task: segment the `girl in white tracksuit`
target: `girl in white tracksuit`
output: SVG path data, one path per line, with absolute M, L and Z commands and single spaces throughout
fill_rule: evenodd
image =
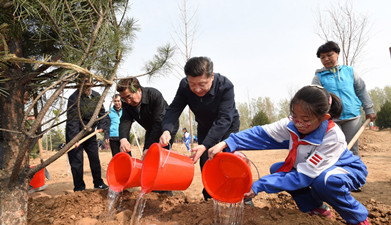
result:
M 209 159 L 226 148 L 229 153 L 238 150 L 269 149 L 289 149 L 289 154 L 284 162 L 275 163 L 270 170 L 271 174 L 264 176 L 254 183 L 250 192 L 245 194 L 245 198 L 251 198 L 260 192 L 274 193 L 285 191 L 290 193 L 301 211 L 312 215 L 317 214 L 332 217 L 331 213 L 325 202 L 334 208 L 348 224 L 368 224 L 368 211 L 364 206 L 351 196 L 351 190 L 355 190 L 366 182 L 367 170 L 365 165 L 358 156 L 354 156 L 347 148 L 344 134 L 339 127 L 335 125 L 332 119 L 340 116 L 342 109 L 341 102 L 338 97 L 319 86 L 306 86 L 299 90 L 292 99 L 290 105 L 290 117 L 268 125 L 254 127 L 235 134 L 231 134 L 229 138 L 209 149 Z

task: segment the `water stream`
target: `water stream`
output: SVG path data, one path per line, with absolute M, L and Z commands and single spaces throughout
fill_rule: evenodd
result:
M 114 207 L 119 198 L 120 193 L 118 192 L 116 192 L 111 189 L 109 189 L 108 194 L 108 208 L 110 217 L 113 217 L 115 210 L 115 208 Z M 121 199 L 120 203 L 120 205 L 122 201 Z
M 143 197 L 146 193 L 146 192 L 142 190 L 140 193 L 140 195 L 134 207 L 131 219 L 131 225 L 136 225 L 140 224 L 140 219 L 141 221 L 142 216 L 146 203 L 146 199 L 143 199 Z
M 216 200 L 212 200 L 214 201 L 214 212 L 215 216 L 214 221 L 216 225 L 238 225 L 242 224 L 243 218 L 243 214 L 244 206 L 243 199 L 241 202 L 235 203 L 230 203 L 220 202 Z

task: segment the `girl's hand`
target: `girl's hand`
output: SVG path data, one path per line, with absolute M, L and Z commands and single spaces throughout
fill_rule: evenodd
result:
M 223 141 L 221 142 L 220 142 L 208 150 L 208 154 L 209 160 L 212 160 L 214 156 L 218 153 L 222 152 L 227 146 L 227 144 Z
M 245 199 L 252 198 L 253 198 L 257 195 L 255 193 L 251 188 L 250 192 L 244 194 Z
M 193 160 L 194 164 L 195 164 L 201 156 L 206 150 L 206 147 L 203 145 L 199 145 L 191 149 L 191 151 L 193 154 L 189 157 Z

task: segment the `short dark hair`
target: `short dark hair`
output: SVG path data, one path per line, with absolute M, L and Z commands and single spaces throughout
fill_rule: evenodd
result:
M 329 93 L 326 89 L 321 86 L 311 85 L 302 88 L 295 94 L 290 103 L 290 111 L 293 112 L 293 106 L 297 104 L 303 104 L 304 102 L 303 108 L 307 109 L 307 111 L 317 117 L 321 117 L 329 113 L 332 118 L 339 118 L 342 112 L 342 104 L 340 99 L 336 95 Z M 330 100 L 331 96 L 331 105 L 329 104 Z
M 184 67 L 184 72 L 186 76 L 190 76 L 194 77 L 201 76 L 204 74 L 206 74 L 208 78 L 209 77 L 212 75 L 213 71 L 213 63 L 210 58 L 206 57 L 193 57 L 189 59 Z
M 117 87 L 117 92 L 121 92 L 127 89 L 128 89 L 133 93 L 137 92 L 138 89 L 142 87 L 141 86 L 137 78 L 129 78 L 127 79 L 123 79 L 118 82 Z
M 333 51 L 337 53 L 338 54 L 340 53 L 340 49 L 337 43 L 336 43 L 332 41 L 329 41 L 319 47 L 316 54 L 318 58 L 320 58 L 320 54 L 325 53 L 327 53 Z
M 120 94 L 115 94 L 113 97 L 113 99 L 120 97 L 121 98 Z

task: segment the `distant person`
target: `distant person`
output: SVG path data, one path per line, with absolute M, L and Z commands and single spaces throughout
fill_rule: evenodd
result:
M 106 144 L 109 144 L 112 154 L 112 156 L 120 152 L 120 146 L 119 129 L 120 119 L 122 115 L 122 106 L 121 97 L 118 93 L 113 96 L 113 106 L 110 111 L 109 115 L 110 121 L 110 138 L 106 140 Z
M 161 132 L 161 124 L 168 105 L 162 95 L 157 89 L 150 87 L 142 87 L 137 78 L 130 78 L 128 79 L 124 79 L 119 82 L 117 86 L 117 90 L 120 94 L 122 100 L 124 104 L 122 105 L 123 111 L 120 120 L 119 130 L 120 146 L 120 152 L 131 152 L 129 140 L 129 136 L 132 123 L 136 121 L 146 130 L 143 151 L 147 150 L 153 143 L 158 143 Z M 179 123 L 177 119 L 174 123 L 173 131 L 176 134 L 179 127 Z M 173 144 L 173 140 L 169 143 Z
M 102 150 L 106 149 L 106 145 L 104 140 L 103 139 L 99 139 L 98 142 L 98 146 L 100 150 Z
M 341 115 L 342 109 L 340 98 L 321 87 L 305 86 L 296 93 L 290 103 L 290 117 L 268 125 L 258 126 L 233 134 L 228 138 L 209 149 L 209 160 L 224 149 L 230 152 L 238 150 L 246 150 L 289 149 L 289 153 L 285 161 L 273 164 L 270 169 L 270 175 L 266 175 L 253 183 L 250 192 L 246 193 L 244 197 L 254 197 L 260 192 L 273 193 L 287 191 L 294 199 L 300 211 L 313 215 L 332 217 L 329 205 L 349 224 L 368 225 L 368 210 L 351 195 L 351 190 L 356 189 L 364 184 L 368 173 L 367 168 L 358 156 L 354 155 L 348 150 L 343 131 L 332 121 Z
M 188 105 L 194 114 L 197 122 L 198 145 L 190 150 L 195 153 L 191 157 L 200 159 L 200 164 L 201 170 L 208 159 L 207 150 L 208 149 L 227 137 L 232 133 L 238 132 L 240 124 L 238 112 L 235 105 L 234 92 L 234 86 L 228 78 L 213 71 L 213 63 L 209 57 L 194 57 L 189 59 L 184 67 L 184 72 L 186 77 L 181 80 L 173 101 L 168 108 L 162 124 L 162 134 L 160 138 L 160 144 L 166 146 L 175 136 L 174 130 L 175 124 L 185 107 Z M 205 200 L 212 198 L 204 188 L 203 195 Z
M 316 53 L 324 67 L 315 71 L 315 75 L 311 83 L 315 85 L 320 85 L 330 92 L 336 95 L 342 100 L 343 110 L 341 117 L 334 120 L 341 128 L 346 138 L 348 145 L 362 125 L 361 114 L 361 106 L 366 113 L 366 118 L 373 122 L 376 118 L 376 114 L 374 112 L 372 101 L 366 89 L 364 81 L 353 71 L 353 67 L 344 65 L 338 65 L 338 58 L 340 51 L 338 44 L 332 41 L 329 41 L 319 47 Z M 354 155 L 359 155 L 358 140 L 357 140 L 350 150 L 352 151 Z
M 188 133 L 186 128 L 183 128 L 184 138 L 184 142 L 188 152 L 190 152 L 190 145 L 191 137 L 189 131 Z
M 84 129 L 80 121 L 78 112 L 79 110 L 84 124 L 87 124 L 92 118 L 93 113 L 101 97 L 99 93 L 91 89 L 93 85 L 91 81 L 87 78 L 85 78 L 83 88 L 82 90 L 78 89 L 69 97 L 68 102 L 67 122 L 66 123 L 66 143 L 70 142 L 78 133 Z M 94 189 L 108 189 L 108 186 L 103 181 L 101 177 L 101 168 L 99 156 L 98 142 L 95 135 L 84 142 L 80 144 L 76 143 L 76 148 L 68 152 L 68 156 L 72 172 L 74 187 L 74 191 L 83 191 L 86 187 L 83 178 L 83 149 L 87 154 L 89 161 L 94 185 Z M 107 116 L 96 122 L 92 127 L 92 133 L 96 128 L 103 129 L 105 138 L 109 138 L 109 119 Z M 99 113 L 98 117 L 101 117 L 105 115 L 105 110 L 102 104 L 102 107 Z M 81 92 L 80 101 L 80 105 L 77 104 L 78 98 L 80 92 Z M 79 84 L 83 83 L 83 79 Z

